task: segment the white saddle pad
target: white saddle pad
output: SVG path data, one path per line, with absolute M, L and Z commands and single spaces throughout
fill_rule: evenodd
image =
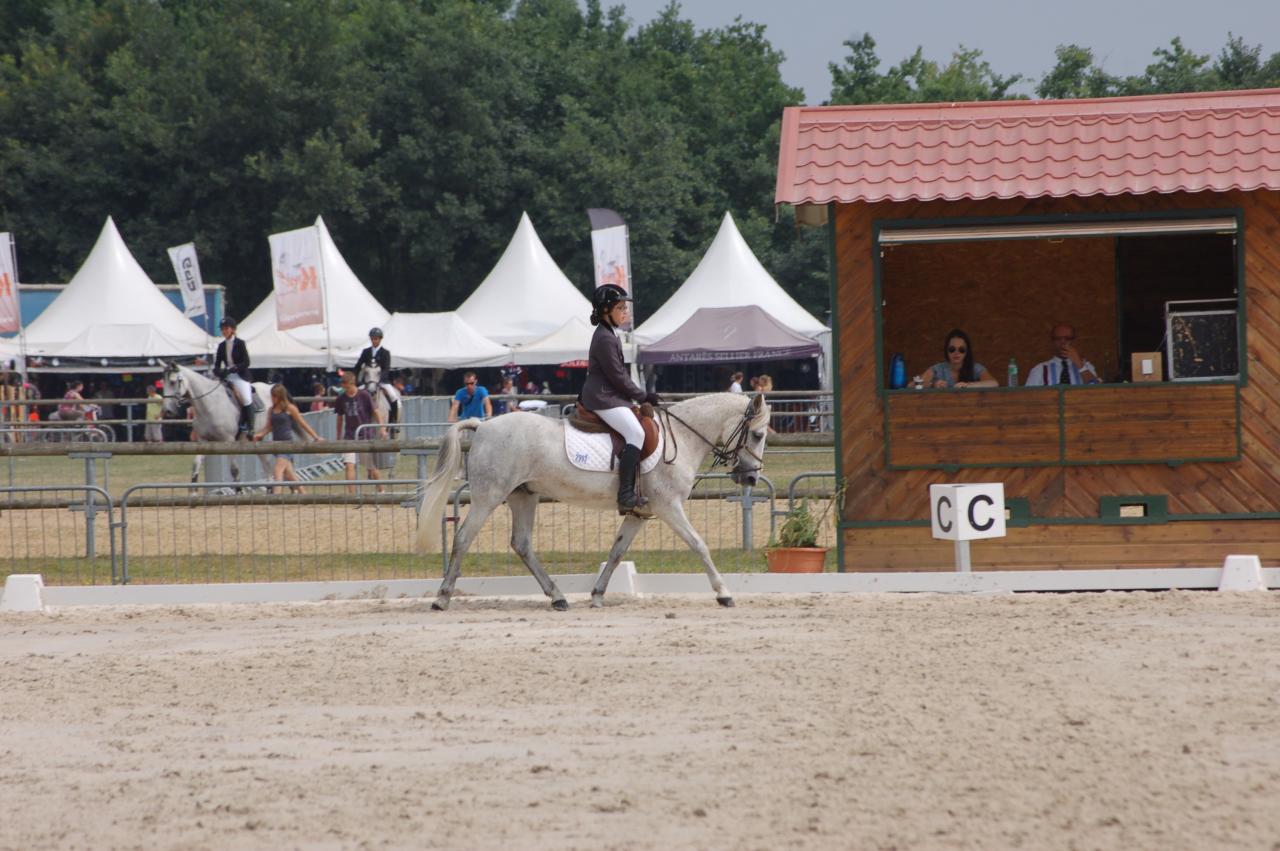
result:
M 585 471 L 610 472 L 617 467 L 611 467 L 612 441 L 609 433 L 590 433 L 581 431 L 575 428 L 566 420 L 564 424 L 565 446 L 567 458 L 576 467 Z M 649 473 L 657 464 L 661 458 L 664 440 L 663 428 L 658 424 L 658 447 L 648 458 L 641 460 L 639 470 L 641 474 Z

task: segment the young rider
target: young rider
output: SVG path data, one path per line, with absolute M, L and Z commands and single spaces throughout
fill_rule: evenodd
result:
M 656 393 L 648 393 L 632 381 L 627 373 L 617 330 L 627 319 L 631 299 L 621 287 L 610 283 L 597 288 L 593 296 L 593 310 L 589 320 L 596 328 L 589 348 L 588 373 L 577 403 L 595 414 L 622 436 L 626 444 L 620 459 L 618 501 L 619 513 L 629 513 L 647 502 L 635 492 L 636 477 L 644 435 L 643 429 L 631 409 L 632 403 L 649 402 L 656 405 L 660 400 Z
M 251 385 L 250 358 L 245 342 L 235 336 L 237 324 L 232 318 L 223 318 L 219 326 L 224 338 L 219 344 L 215 353 L 214 368 L 215 374 L 224 379 L 231 385 L 241 406 L 240 432 L 247 436 L 252 430 L 254 419 L 252 406 L 253 390 Z
M 383 332 L 379 326 L 369 330 L 369 336 L 371 345 L 363 349 L 353 369 L 358 377 L 362 367 L 366 365 L 377 365 L 380 369 L 380 390 L 389 401 L 389 414 L 388 421 L 394 423 L 399 421 L 398 415 L 400 394 L 392 384 L 391 363 L 391 353 L 382 346 Z

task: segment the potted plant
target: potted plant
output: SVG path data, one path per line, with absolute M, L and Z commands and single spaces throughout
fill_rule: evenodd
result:
M 819 514 L 814 514 L 806 497 L 788 513 L 778 532 L 776 541 L 772 541 L 766 550 L 768 572 L 787 573 L 820 573 L 824 571 L 827 548 L 818 546 L 818 537 L 823 523 L 834 504 L 839 501 L 842 491 L 838 491 Z

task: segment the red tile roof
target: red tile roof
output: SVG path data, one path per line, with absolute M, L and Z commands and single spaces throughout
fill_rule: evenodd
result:
M 792 204 L 864 201 L 1105 195 L 1233 190 L 1280 189 L 1280 89 L 1084 100 L 1009 101 L 948 104 L 793 107 L 784 111 L 775 202 Z

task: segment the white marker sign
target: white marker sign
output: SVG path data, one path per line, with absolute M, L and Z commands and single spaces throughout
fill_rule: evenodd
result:
M 983 483 L 979 484 L 944 485 L 930 485 L 930 497 L 932 536 L 936 539 L 959 541 L 1003 537 L 1006 533 L 1003 483 Z

